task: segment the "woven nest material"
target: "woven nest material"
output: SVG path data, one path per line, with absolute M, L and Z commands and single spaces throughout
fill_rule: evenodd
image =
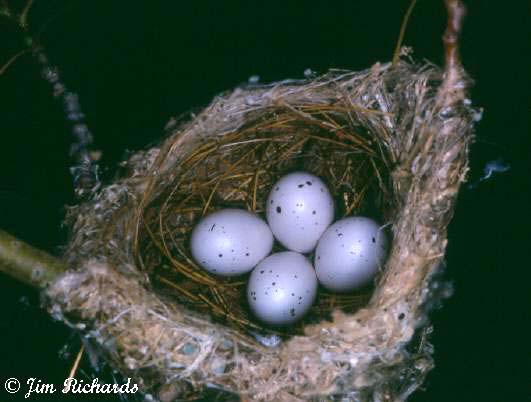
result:
M 82 331 L 124 375 L 134 378 L 144 391 L 164 401 L 190 398 L 208 386 L 239 395 L 242 400 L 285 401 L 314 400 L 402 400 L 420 385 L 433 364 L 427 334 L 427 309 L 442 296 L 437 278 L 447 243 L 446 228 L 451 218 L 460 183 L 464 181 L 475 113 L 465 95 L 469 82 L 460 68 L 445 73 L 435 66 L 403 59 L 395 64 L 378 64 L 362 72 L 334 71 L 313 79 L 249 86 L 221 95 L 189 122 L 172 124 L 161 146 L 137 153 L 124 162 L 125 175 L 102 189 L 91 200 L 69 210 L 72 237 L 65 257 L 72 269 L 47 289 L 48 307 L 55 317 Z M 277 346 L 267 347 L 248 334 L 251 330 L 266 331 L 235 307 L 224 310 L 218 307 L 237 299 L 238 281 L 220 281 L 198 273 L 186 250 L 186 236 L 201 214 L 228 204 L 261 212 L 270 183 L 288 170 L 301 166 L 328 179 L 342 215 L 366 211 L 375 205 L 380 219 L 387 224 L 393 240 L 388 260 L 371 293 L 331 303 L 325 294 L 317 307 L 332 306 L 319 318 L 291 330 Z M 361 309 L 359 302 L 371 298 Z

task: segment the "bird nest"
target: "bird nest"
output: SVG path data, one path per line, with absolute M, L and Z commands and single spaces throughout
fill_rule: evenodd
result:
M 437 277 L 446 248 L 446 232 L 460 184 L 466 176 L 468 145 L 471 139 L 474 112 L 465 96 L 468 81 L 458 64 L 444 70 L 403 57 L 395 63 L 377 64 L 362 72 L 332 71 L 319 77 L 260 85 L 252 84 L 216 97 L 208 107 L 187 122 L 170 121 L 167 138 L 157 147 L 136 153 L 122 164 L 122 177 L 97 191 L 91 200 L 71 208 L 67 219 L 73 233 L 65 256 L 72 269 L 46 289 L 49 308 L 53 314 L 90 338 L 111 364 L 159 400 L 192 399 L 209 387 L 237 395 L 243 400 L 286 401 L 311 400 L 402 400 L 419 386 L 432 365 L 426 316 L 428 308 L 442 295 Z M 325 179 L 335 199 L 338 217 L 356 214 L 375 216 L 388 227 L 392 240 L 389 257 L 373 286 L 355 294 L 334 295 L 321 290 L 314 308 L 301 324 L 280 330 L 271 330 L 253 319 L 245 306 L 245 277 L 221 279 L 200 270 L 191 257 L 188 245 L 191 229 L 202 215 L 223 207 L 238 207 L 262 214 L 270 187 L 283 173 L 304 169 Z

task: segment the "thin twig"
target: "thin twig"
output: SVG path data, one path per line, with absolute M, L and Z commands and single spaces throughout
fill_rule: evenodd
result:
M 465 7 L 460 0 L 445 0 L 445 4 L 447 9 L 448 15 L 447 27 L 443 37 L 443 41 L 445 48 L 445 63 L 446 61 L 445 69 L 447 73 L 456 72 L 460 69 L 461 65 L 459 53 L 459 36 L 461 31 L 463 18 L 466 12 Z
M 63 107 L 64 117 L 69 126 L 71 134 L 74 140 L 70 150 L 71 157 L 75 164 L 71 169 L 74 181 L 75 195 L 79 198 L 89 197 L 96 191 L 100 184 L 96 159 L 91 151 L 91 147 L 93 143 L 93 138 L 86 122 L 84 114 L 79 103 L 77 94 L 69 90 L 63 82 L 58 68 L 50 62 L 44 48 L 32 33 L 28 21 L 28 15 L 33 5 L 34 0 L 28 0 L 20 13 L 11 12 L 8 2 L 4 1 L 1 9 L 2 15 L 15 24 L 20 28 L 20 33 L 24 36 L 26 49 L 18 53 L 0 68 L 0 76 L 22 55 L 26 53 L 31 53 L 33 57 L 41 66 L 41 77 L 50 84 L 49 91 L 53 98 L 60 100 Z
M 0 69 L 0 76 L 4 74 L 9 67 L 20 57 L 25 54 L 29 52 L 28 48 L 20 51 L 10 58 Z
M 398 62 L 400 54 L 400 50 L 402 45 L 409 19 L 416 4 L 417 0 L 412 0 L 404 16 L 401 26 L 399 34 L 393 55 L 392 63 L 393 67 Z
M 77 354 L 76 358 L 68 376 L 68 378 L 74 378 L 80 363 L 84 350 L 84 346 L 83 344 Z
M 33 4 L 33 0 L 28 0 L 22 12 L 19 17 L 20 25 L 25 28 L 28 26 L 27 21 L 28 14 Z

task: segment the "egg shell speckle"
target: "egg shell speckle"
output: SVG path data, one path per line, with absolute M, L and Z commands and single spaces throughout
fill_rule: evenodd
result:
M 320 283 L 329 290 L 340 292 L 347 292 L 364 286 L 372 280 L 384 262 L 387 255 L 388 242 L 386 234 L 374 220 L 364 217 L 349 217 L 338 221 L 328 228 L 319 241 L 315 254 L 315 263 L 316 273 Z
M 274 325 L 286 325 L 291 324 L 301 319 L 311 307 L 316 297 L 318 284 L 314 269 L 309 260 L 300 253 L 288 251 L 273 254 L 263 260 L 253 271 L 249 279 L 247 290 L 247 298 L 252 311 L 261 321 Z
M 334 218 L 334 201 L 325 183 L 318 177 L 305 172 L 294 172 L 282 177 L 273 187 L 269 195 L 266 206 L 266 212 L 267 220 L 275 237 L 282 245 L 291 250 L 303 253 L 307 253 L 313 250 L 322 234 L 332 222 Z
M 192 254 L 196 262 L 207 271 L 214 274 L 224 276 L 234 276 L 249 272 L 264 258 L 271 252 L 274 239 L 271 231 L 267 224 L 257 216 L 245 210 L 235 209 L 223 209 L 204 217 L 193 229 L 190 244 Z

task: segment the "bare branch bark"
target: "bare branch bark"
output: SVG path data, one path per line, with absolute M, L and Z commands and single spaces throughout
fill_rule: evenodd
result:
M 439 90 L 447 96 L 441 96 L 446 102 L 446 106 L 450 106 L 463 99 L 465 89 L 461 84 L 464 75 L 459 52 L 459 40 L 462 27 L 463 18 L 466 12 L 464 4 L 459 0 L 444 0 L 448 15 L 446 30 L 442 38 L 445 51 L 445 78 Z
M 0 229 L 0 271 L 24 283 L 37 288 L 44 288 L 62 273 L 66 270 L 66 264 L 61 260 L 45 252 L 31 246 L 14 237 Z

